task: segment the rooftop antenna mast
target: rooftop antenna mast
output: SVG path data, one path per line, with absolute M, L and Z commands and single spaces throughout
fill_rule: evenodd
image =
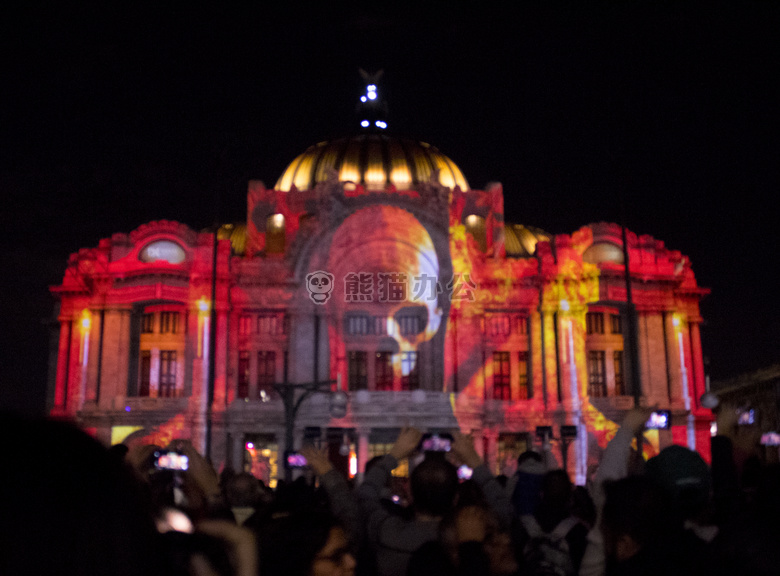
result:
M 380 70 L 374 73 L 369 73 L 362 69 L 358 69 L 365 84 L 365 93 L 361 95 L 359 104 L 357 106 L 357 111 L 361 128 L 368 131 L 377 132 L 383 131 L 388 127 L 387 120 L 387 105 L 383 98 L 379 97 L 378 86 L 379 80 L 382 78 L 384 71 Z

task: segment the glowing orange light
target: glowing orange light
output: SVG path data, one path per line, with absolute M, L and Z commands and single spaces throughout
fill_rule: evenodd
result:
M 91 325 L 91 314 L 88 309 L 84 309 L 81 314 L 81 318 L 79 323 L 81 335 L 79 345 L 79 362 L 86 364 L 89 336 L 89 332 Z
M 204 296 L 197 301 L 198 315 L 198 343 L 197 356 L 198 358 L 202 357 L 206 338 L 208 337 L 208 333 L 209 313 L 211 308 L 210 301 Z
M 357 458 L 355 450 L 351 450 L 349 456 L 349 474 L 350 478 L 356 476 L 357 472 Z
M 199 299 L 197 303 L 198 309 L 201 313 L 208 313 L 210 310 L 210 301 L 204 295 L 203 297 Z
M 88 332 L 91 326 L 91 313 L 86 309 L 82 311 L 80 324 L 82 333 Z
M 279 213 L 272 215 L 271 222 L 273 227 L 278 230 L 284 227 L 285 219 L 283 215 Z

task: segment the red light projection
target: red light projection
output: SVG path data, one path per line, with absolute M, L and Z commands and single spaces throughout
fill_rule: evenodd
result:
M 626 296 L 620 227 L 605 223 L 591 224 L 569 235 L 551 236 L 538 230 L 504 223 L 502 186 L 493 183 L 486 190 L 446 188 L 435 180 L 416 182 L 414 191 L 338 180 L 334 172 L 307 190 L 268 190 L 259 182 L 249 183 L 246 232 L 235 224 L 228 239 L 218 240 L 215 269 L 212 234 L 198 233 L 177 222 L 152 222 L 129 234 L 117 234 L 71 256 L 62 284 L 52 289 L 60 301 L 60 336 L 53 413 L 74 416 L 104 439 L 111 438 L 111 426 L 144 427 L 143 440 L 163 445 L 175 438 L 189 438 L 202 450 L 210 428 L 215 463 L 247 467 L 270 482 L 277 473 L 276 458 L 285 451 L 285 415 L 275 385 L 334 381 L 350 395 L 343 415 L 332 416 L 327 399 L 314 395 L 303 404 L 294 427 L 296 448 L 306 433 L 349 440 L 356 457 L 343 460 L 358 475 L 370 456 L 384 453 L 399 427 L 410 424 L 433 429 L 460 428 L 473 434 L 478 448 L 496 472 L 511 472 L 518 452 L 533 446 L 537 426 L 552 427 L 557 450 L 561 425 L 578 432 L 568 451 L 567 466 L 577 482 L 583 482 L 634 400 L 626 392 L 623 339 Z M 693 445 L 708 458 L 706 439 L 711 414 L 696 403 L 705 388 L 697 303 L 708 292 L 697 285 L 688 259 L 651 237 L 627 233 L 634 302 L 639 313 L 639 364 L 643 402 L 672 412 L 673 430 L 648 434 L 644 449 L 647 456 L 671 442 Z M 212 313 L 217 338 L 210 342 Z M 209 381 L 209 362 L 214 362 L 214 382 Z

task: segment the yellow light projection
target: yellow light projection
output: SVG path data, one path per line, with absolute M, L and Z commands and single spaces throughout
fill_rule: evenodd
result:
M 302 190 L 309 188 L 310 178 L 313 162 L 313 156 L 309 154 L 301 156 L 301 160 L 296 168 L 293 179 L 293 183 L 297 189 Z
M 111 429 L 111 446 L 122 443 L 129 435 L 143 428 L 142 426 L 113 426 Z
M 79 348 L 79 362 L 85 364 L 86 364 L 89 347 L 89 334 L 91 326 L 91 314 L 88 309 L 84 309 L 80 315 L 79 326 L 80 333 Z
M 390 159 L 390 180 L 398 190 L 406 190 L 410 188 L 412 184 L 412 176 L 406 158 L 402 149 L 396 140 L 389 140 L 388 144 L 388 148 Z

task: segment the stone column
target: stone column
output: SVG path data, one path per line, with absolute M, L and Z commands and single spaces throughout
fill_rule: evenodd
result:
M 213 409 L 221 411 L 225 408 L 227 394 L 228 332 L 228 323 L 227 312 L 224 310 L 217 310 L 216 320 L 217 324 L 215 347 L 215 368 Z
M 86 389 L 85 402 L 95 402 L 99 394 L 98 388 L 100 384 L 99 379 L 101 376 L 99 368 L 100 364 L 101 330 L 102 315 L 100 310 L 92 310 L 90 331 L 89 338 L 89 350 L 87 366 Z
M 228 344 L 227 352 L 228 356 L 227 379 L 226 402 L 228 406 L 233 403 L 237 395 L 238 371 L 239 337 L 239 330 L 240 316 L 238 312 L 234 310 L 229 317 Z
M 116 309 L 109 309 L 104 312 L 104 329 L 103 333 L 101 391 L 99 403 L 100 410 L 112 410 L 114 401 L 121 403 L 128 393 L 129 361 L 130 350 L 131 314 L 130 310 Z
M 545 396 L 542 391 L 544 381 L 543 377 L 541 335 L 541 315 L 534 309 L 530 311 L 528 319 L 528 392 L 529 398 L 533 397 L 536 402 L 543 403 Z
M 150 365 L 151 365 L 149 389 L 149 397 L 154 398 L 159 397 L 159 382 L 160 360 L 160 349 L 156 347 L 151 349 L 151 360 Z
M 548 408 L 551 409 L 558 405 L 557 381 L 559 368 L 557 364 L 556 351 L 555 325 L 553 312 L 545 310 L 542 315 L 542 319 L 544 326 L 544 347 L 545 351 L 543 360 L 545 372 L 546 372 Z
M 82 358 L 80 358 L 81 334 L 78 324 L 78 320 L 71 320 L 71 333 L 68 376 L 69 374 L 67 385 L 66 412 L 70 415 L 74 415 L 81 407 L 79 403 L 80 397 L 80 388 L 83 375 L 82 370 Z
M 664 338 L 665 336 L 666 356 L 669 362 L 667 367 L 669 380 L 670 404 L 674 407 L 678 409 L 682 407 L 682 369 L 680 361 L 678 342 L 676 329 L 674 325 L 674 314 L 670 311 L 665 314 Z
M 67 383 L 69 378 L 69 370 L 70 362 L 69 358 L 71 331 L 71 321 L 68 319 L 60 319 L 60 333 L 58 350 L 57 371 L 53 412 L 60 413 L 64 411 L 66 402 Z
M 577 390 L 572 390 L 572 380 L 577 378 L 574 354 L 574 317 L 568 313 L 558 313 L 558 343 L 559 365 L 562 399 L 567 410 L 570 410 L 575 398 L 577 395 Z
M 705 375 L 703 361 L 700 335 L 699 322 L 695 321 L 689 322 L 692 372 L 692 405 L 698 407 L 700 397 L 706 392 Z

